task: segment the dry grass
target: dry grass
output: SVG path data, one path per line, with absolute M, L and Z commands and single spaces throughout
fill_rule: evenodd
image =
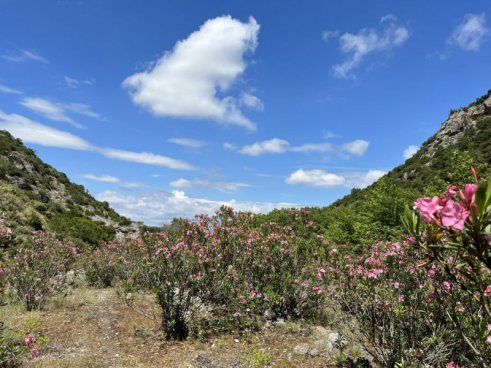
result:
M 293 348 L 299 343 L 312 342 L 308 327 L 293 323 L 287 323 L 280 328 L 266 330 L 262 332 L 239 335 L 225 335 L 205 341 L 168 342 L 163 339 L 159 327 L 159 312 L 151 295 L 137 295 L 132 298 L 135 308 L 128 306 L 117 294 L 114 289 L 97 289 L 79 288 L 68 296 L 54 298 L 49 301 L 44 311 L 27 313 L 20 306 L 12 305 L 0 308 L 0 319 L 6 320 L 9 328 L 19 331 L 28 327 L 43 335 L 44 344 L 40 348 L 40 356 L 34 360 L 25 362 L 25 367 L 45 367 L 49 368 L 74 367 L 191 367 L 195 368 L 246 367 L 295 367 L 316 368 L 336 366 L 335 358 L 301 356 L 293 354 Z

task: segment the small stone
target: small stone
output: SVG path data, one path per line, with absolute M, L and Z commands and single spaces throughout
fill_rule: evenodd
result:
M 306 343 L 302 343 L 295 346 L 294 351 L 295 354 L 300 355 L 304 355 L 308 354 L 308 353 L 310 349 L 309 345 Z
M 237 343 L 241 342 L 237 339 L 234 339 L 235 344 L 236 343 Z
M 283 318 L 279 318 L 275 323 L 276 328 L 277 327 L 281 327 L 285 326 L 286 323 Z
M 325 356 L 329 356 L 330 354 L 334 348 L 334 347 L 333 343 L 332 343 L 326 339 L 320 339 L 315 342 L 315 348 L 319 351 L 319 355 Z

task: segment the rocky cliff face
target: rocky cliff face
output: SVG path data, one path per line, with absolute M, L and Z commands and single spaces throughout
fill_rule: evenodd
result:
M 438 147 L 446 148 L 457 143 L 464 135 L 466 131 L 471 128 L 477 129 L 477 122 L 484 117 L 491 115 L 491 89 L 486 95 L 481 97 L 475 102 L 467 107 L 461 108 L 457 110 L 452 110 L 449 117 L 443 124 L 439 131 L 435 134 L 432 140 L 425 146 L 425 155 L 433 157 Z

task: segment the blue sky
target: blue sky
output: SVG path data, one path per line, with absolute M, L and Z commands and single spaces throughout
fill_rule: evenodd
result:
M 491 88 L 489 65 L 491 60 L 490 1 L 449 2 L 445 1 L 198 1 L 72 1 L 0 0 L 0 129 L 6 129 L 34 149 L 42 159 L 87 188 L 96 198 L 108 201 L 119 213 L 150 224 L 160 224 L 174 217 L 214 211 L 222 202 L 240 210 L 265 212 L 277 207 L 304 205 L 324 206 L 350 192 L 352 187 L 364 187 L 400 163 L 440 127 L 451 109 L 466 105 Z

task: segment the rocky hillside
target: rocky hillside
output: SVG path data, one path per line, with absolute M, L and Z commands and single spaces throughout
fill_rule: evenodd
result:
M 421 196 L 435 194 L 444 190 L 448 183 L 461 183 L 473 180 L 469 169 L 471 164 L 483 175 L 491 175 L 491 89 L 487 94 L 479 98 L 468 106 L 450 112 L 449 116 L 438 131 L 421 146 L 420 150 L 403 164 L 395 168 L 375 183 L 364 189 L 353 189 L 350 194 L 328 206 L 323 208 L 310 208 L 310 218 L 315 221 L 330 240 L 337 242 L 361 243 L 390 238 L 397 238 L 402 233 L 400 215 L 406 206 L 411 204 L 414 199 Z M 274 220 L 286 223 L 288 219 L 288 211 L 278 210 L 259 218 L 258 221 Z
M 8 226 L 12 228 L 18 242 L 34 230 L 45 230 L 52 231 L 60 235 L 82 240 L 88 244 L 95 245 L 101 240 L 109 240 L 120 234 L 135 232 L 139 230 L 139 224 L 133 223 L 128 219 L 119 215 L 105 202 L 100 202 L 96 200 L 87 192 L 83 186 L 72 183 L 65 174 L 59 172 L 39 159 L 33 150 L 24 146 L 21 141 L 12 137 L 8 132 L 0 131 L 0 217 L 4 218 Z
M 390 171 L 381 181 L 390 182 L 404 188 L 411 189 L 420 194 L 424 194 L 440 185 L 450 182 L 466 180 L 465 174 L 469 173 L 468 168 L 470 164 L 475 165 L 482 174 L 486 174 L 491 169 L 491 89 L 487 94 L 479 98 L 468 106 L 455 110 L 451 110 L 449 116 L 438 131 L 424 143 L 418 152 L 403 164 Z M 333 206 L 352 205 L 369 194 L 381 184 L 377 182 L 365 190 L 356 191 L 334 203 Z M 467 172 L 458 173 L 459 168 Z

